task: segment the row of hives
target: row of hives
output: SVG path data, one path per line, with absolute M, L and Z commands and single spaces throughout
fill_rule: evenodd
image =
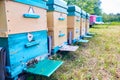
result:
M 83 37 L 90 37 L 92 36 L 88 36 L 89 32 L 89 14 L 82 10 L 78 7 L 74 5 L 69 5 L 68 7 L 65 1 L 61 0 L 47 0 L 49 1 L 43 0 L 1 0 L 0 3 L 0 52 L 0 56 L 2 56 L 0 62 L 0 70 L 1 74 L 0 76 L 0 80 L 5 80 L 5 76 L 7 80 L 12 79 L 17 79 L 21 73 L 26 72 L 28 72 L 39 75 L 50 76 L 63 62 L 61 61 L 49 60 L 48 57 L 52 53 L 57 53 L 59 50 L 68 51 L 76 50 L 78 48 L 75 46 L 71 46 L 72 43 L 79 42 L 87 42 L 87 40 L 83 40 Z M 30 67 L 33 66 L 35 67 Z M 7 75 L 4 74 L 6 73 Z

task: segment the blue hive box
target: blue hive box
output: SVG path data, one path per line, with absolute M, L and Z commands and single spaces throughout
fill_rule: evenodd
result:
M 90 15 L 89 13 L 86 13 L 86 18 L 89 19 Z
M 62 0 L 48 0 L 47 4 L 48 6 L 48 11 L 56 11 L 60 12 L 67 13 L 67 9 L 68 7 L 66 2 Z
M 80 16 L 81 12 L 81 10 L 78 6 L 74 5 L 68 5 L 68 11 L 67 9 L 68 13 L 68 16 Z
M 86 12 L 83 10 L 81 10 L 81 17 L 85 19 L 86 17 Z

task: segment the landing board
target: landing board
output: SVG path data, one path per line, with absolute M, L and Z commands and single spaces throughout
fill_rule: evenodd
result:
M 63 63 L 62 61 L 50 60 L 46 59 L 44 60 L 43 60 L 39 62 L 32 67 L 29 68 L 25 70 L 26 72 L 38 75 L 47 76 L 48 77 L 54 72 L 55 72 L 56 69 L 60 67 Z
M 69 45 L 65 45 L 59 50 L 62 51 L 75 51 L 80 47 L 78 46 L 73 46 Z

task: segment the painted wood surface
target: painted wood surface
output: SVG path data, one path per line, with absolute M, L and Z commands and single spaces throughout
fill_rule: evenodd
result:
M 8 29 L 7 24 L 6 20 L 7 22 L 6 15 L 5 6 L 5 2 L 6 1 L 2 0 L 0 2 L 0 37 L 7 37 L 7 31 Z
M 47 21 L 48 27 L 67 27 L 67 15 L 63 13 L 54 11 L 52 12 L 47 12 Z M 66 19 L 62 21 L 58 19 L 61 17 L 62 17 Z
M 7 64 L 10 70 L 10 73 L 11 77 L 14 77 L 21 73 L 25 67 L 27 62 L 33 58 L 38 57 L 36 56 L 41 56 L 41 57 L 47 54 L 48 54 L 48 49 L 47 45 L 48 47 L 47 36 L 47 31 L 45 30 L 41 30 L 43 31 L 31 32 L 29 33 L 33 35 L 33 40 L 31 41 L 28 40 L 28 33 L 15 34 L 11 34 L 7 37 L 9 38 L 0 38 L 0 46 L 6 47 L 8 53 L 6 54 L 8 55 L 7 57 L 7 61 L 8 63 Z M 26 47 L 26 44 L 29 44 L 27 43 L 31 44 L 36 43 L 37 41 L 37 44 L 35 45 L 31 45 L 33 46 Z
M 89 19 L 86 19 L 86 24 L 85 33 L 89 33 L 89 26 L 90 22 L 89 24 Z
M 81 18 L 80 27 L 80 35 L 83 36 L 85 35 L 85 22 L 86 22 L 84 18 Z
M 67 42 L 67 15 L 63 13 L 54 11 L 52 12 L 47 12 L 47 17 L 48 31 L 49 35 L 52 36 L 53 42 L 52 41 L 53 45 L 53 48 L 57 46 L 59 46 L 65 42 Z M 62 20 L 62 21 L 58 19 L 61 17 L 65 18 L 65 20 Z M 60 37 L 59 36 L 60 33 L 65 34 L 64 36 Z
M 1 16 L 0 21 L 3 23 L 1 24 L 0 25 L 0 34 L 1 38 L 2 36 L 6 37 L 3 35 L 7 34 L 5 35 L 12 34 L 21 33 L 35 31 L 43 30 L 47 30 L 47 21 L 46 10 L 41 8 L 35 7 L 33 7 L 35 13 L 41 16 L 39 17 L 41 18 L 36 19 L 30 18 L 24 18 L 23 16 L 26 12 L 27 14 L 30 7 L 31 6 L 27 5 L 11 1 L 0 1 L 0 11 L 1 11 L 0 15 L 1 13 L 0 18 Z
M 78 38 L 80 35 L 80 21 L 78 21 L 78 18 L 80 20 L 80 17 L 76 16 L 68 16 L 67 19 L 67 23 L 68 27 L 67 25 L 68 32 L 68 34 L 71 30 L 73 34 L 72 38 L 74 39 L 78 39 Z
M 50 27 L 48 32 L 51 37 L 52 35 L 52 41 L 53 39 L 52 46 L 53 44 L 52 48 L 54 48 L 54 47 L 62 45 L 64 42 L 67 42 L 67 28 L 61 28 L 57 27 L 59 28 L 52 28 L 54 29 L 51 28 L 50 30 Z M 65 36 L 59 37 L 60 32 L 63 32 L 61 33 L 65 34 Z

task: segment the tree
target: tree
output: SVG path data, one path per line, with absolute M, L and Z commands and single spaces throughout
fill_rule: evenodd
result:
M 91 14 L 95 14 L 100 15 L 101 14 L 101 10 L 100 7 L 101 3 L 100 0 L 64 0 L 67 1 L 68 6 L 69 5 L 76 5 L 80 7 L 82 9 Z

